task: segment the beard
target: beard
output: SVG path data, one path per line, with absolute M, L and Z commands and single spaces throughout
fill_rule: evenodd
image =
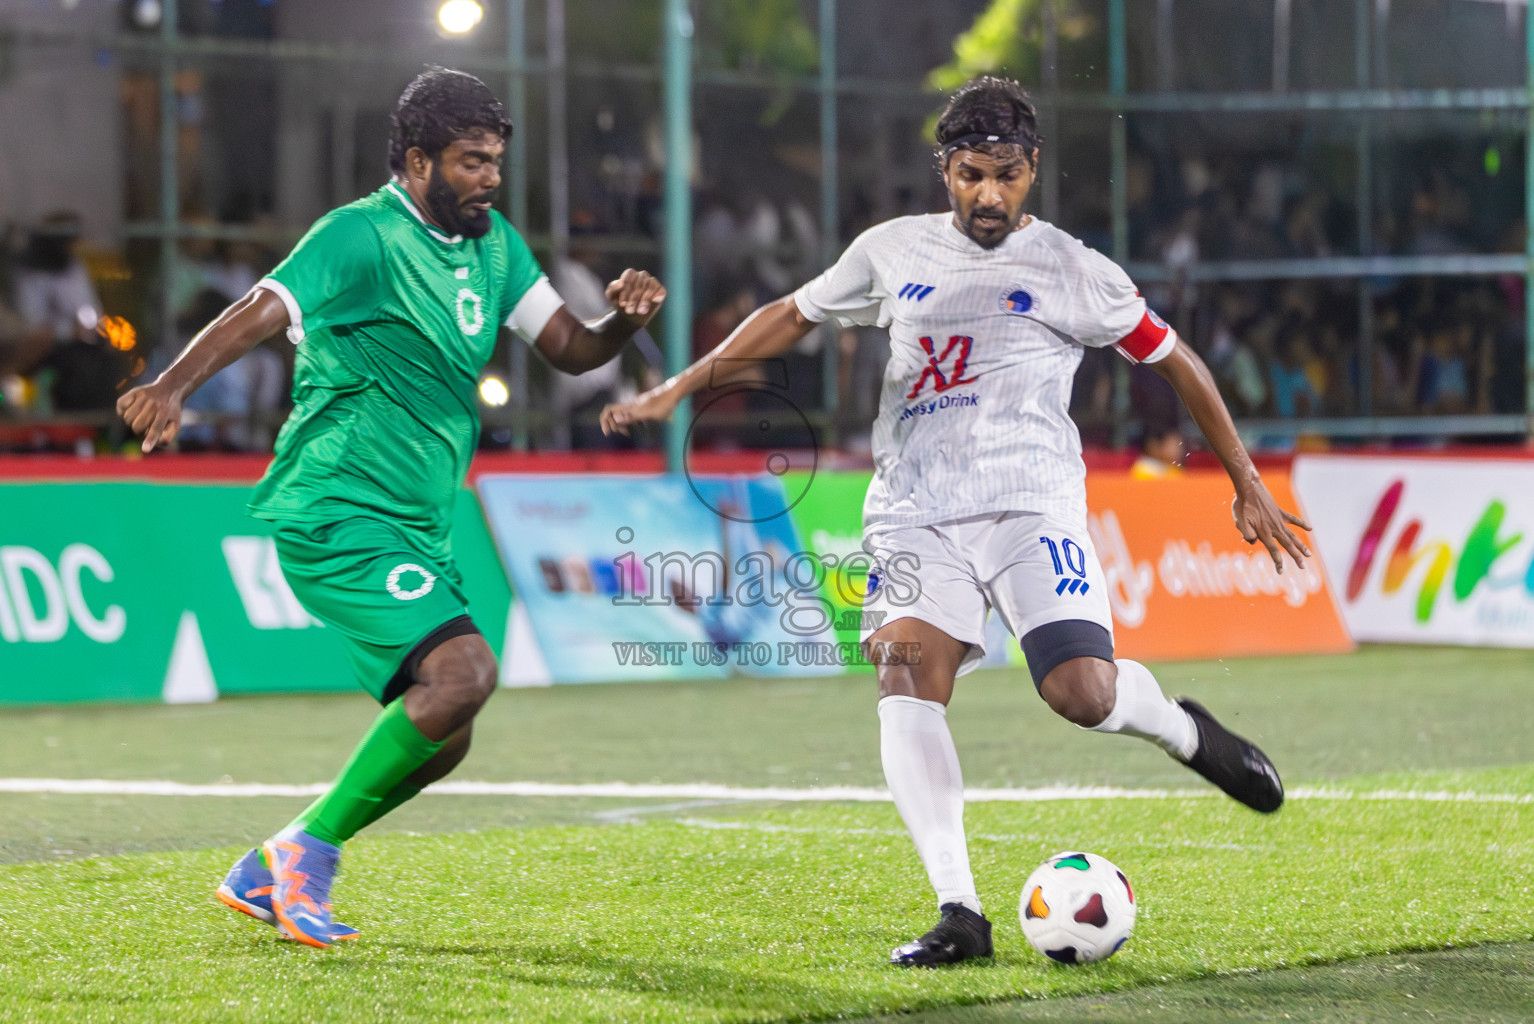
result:
M 441 173 L 439 167 L 433 164 L 426 192 L 426 205 L 433 219 L 449 233 L 471 239 L 481 238 L 490 231 L 491 221 L 488 210 L 483 212 L 469 211 L 465 207 L 468 203 L 489 201 L 493 198 L 494 192 L 486 192 L 460 199 Z
M 1020 224 L 1024 215 L 1023 208 L 1019 207 L 1016 216 L 1009 218 L 1004 208 L 982 207 L 976 206 L 970 210 L 968 216 L 961 215 L 956 197 L 950 192 L 950 201 L 955 217 L 965 235 L 986 250 L 993 249 L 1001 245 Z M 978 226 L 974 218 L 981 214 L 998 218 L 1000 222 L 995 226 Z
M 1010 219 L 1003 208 L 975 207 L 963 221 L 963 233 L 980 248 L 995 248 L 1004 242 L 1023 220 L 1022 208 L 1017 209 L 1017 215 Z M 983 214 L 1001 220 L 993 225 L 976 225 L 976 217 Z

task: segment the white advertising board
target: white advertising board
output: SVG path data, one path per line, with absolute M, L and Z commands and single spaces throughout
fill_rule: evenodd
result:
M 1292 473 L 1294 488 L 1315 530 L 1313 540 L 1335 590 L 1345 623 L 1355 640 L 1521 647 L 1534 646 L 1534 461 L 1325 455 L 1298 457 Z

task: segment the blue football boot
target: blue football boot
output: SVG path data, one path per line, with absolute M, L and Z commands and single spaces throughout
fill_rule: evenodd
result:
M 249 851 L 234 864 L 215 894 L 224 905 L 258 920 L 275 926 L 277 922 L 272 906 L 273 879 L 258 847 Z M 332 939 L 336 941 L 355 939 L 359 933 L 356 928 L 334 921 Z
M 268 841 L 265 860 L 260 849 L 249 850 L 232 868 L 217 891 L 217 898 L 227 906 L 278 928 L 279 937 L 322 947 L 337 941 L 356 939 L 357 929 L 334 921 L 330 916 L 331 907 L 325 899 L 314 900 L 316 875 L 323 875 L 321 895 L 328 894 L 338 852 L 335 848 L 305 835 Z M 267 862 L 283 864 L 284 860 L 292 866 L 302 860 L 301 878 L 296 879 L 298 892 L 292 883 L 286 888 L 294 905 L 290 920 L 297 918 L 305 923 L 288 930 L 275 904 L 279 887 Z M 300 854 L 284 851 L 274 854 L 271 846 L 282 841 L 298 848 Z M 310 903 L 318 908 L 318 915 L 309 916 Z M 328 862 L 328 869 L 317 870 L 320 861 Z M 316 843 L 319 851 L 307 849 Z
M 261 850 L 253 848 L 240 858 L 231 868 L 216 892 L 217 897 L 224 905 L 267 924 L 275 924 L 275 917 L 271 908 L 272 875 L 261 858 Z

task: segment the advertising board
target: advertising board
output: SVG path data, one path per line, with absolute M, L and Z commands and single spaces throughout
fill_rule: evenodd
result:
M 1277 572 L 1267 551 L 1260 545 L 1248 546 L 1234 527 L 1231 510 L 1234 489 L 1223 473 L 1192 473 L 1160 480 L 1136 480 L 1125 474 L 1093 474 L 1088 476 L 1088 527 L 1105 573 L 1114 620 L 1117 654 L 1138 660 L 1196 659 L 1265 654 L 1342 652 L 1352 649 L 1351 639 L 1338 615 L 1320 559 L 1311 558 L 1301 570 L 1287 560 L 1283 573 Z M 1263 477 L 1281 508 L 1296 509 L 1295 497 L 1285 474 L 1274 472 Z
M 519 600 L 502 676 L 505 682 L 522 685 L 750 676 L 808 676 L 840 673 L 856 645 L 837 644 L 833 606 L 824 595 L 827 571 L 824 561 L 805 549 L 788 511 L 782 480 L 771 475 L 724 477 L 485 475 L 477 480 L 483 507 Z
M 46 703 L 103 700 L 209 701 L 219 694 L 339 690 L 357 687 L 341 645 L 301 607 L 281 575 L 269 524 L 245 516 L 248 486 L 136 482 L 0 484 L 0 703 Z M 510 593 L 472 493 L 463 491 L 456 509 L 454 544 L 475 619 L 497 651 L 505 631 Z
M 1534 462 L 1516 460 L 1325 456 L 1300 456 L 1294 470 L 1295 485 L 1315 520 L 1317 544 L 1331 579 L 1336 581 L 1342 614 L 1355 640 L 1367 641 L 1534 647 Z

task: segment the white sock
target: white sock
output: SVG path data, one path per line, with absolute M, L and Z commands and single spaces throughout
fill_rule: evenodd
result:
M 1153 741 L 1174 757 L 1185 762 L 1196 752 L 1198 741 L 1197 729 L 1189 714 L 1174 702 L 1164 696 L 1152 673 L 1143 665 L 1135 661 L 1120 659 L 1115 662 L 1118 669 L 1114 707 L 1104 721 L 1092 727 L 1093 731 L 1128 734 Z
M 941 905 L 957 901 L 977 913 L 982 912 L 969 862 L 963 823 L 963 784 L 959 762 L 946 720 L 946 707 L 940 703 L 902 696 L 886 696 L 879 701 L 878 712 L 881 723 L 881 755 L 885 777 L 898 810 L 913 839 Z

